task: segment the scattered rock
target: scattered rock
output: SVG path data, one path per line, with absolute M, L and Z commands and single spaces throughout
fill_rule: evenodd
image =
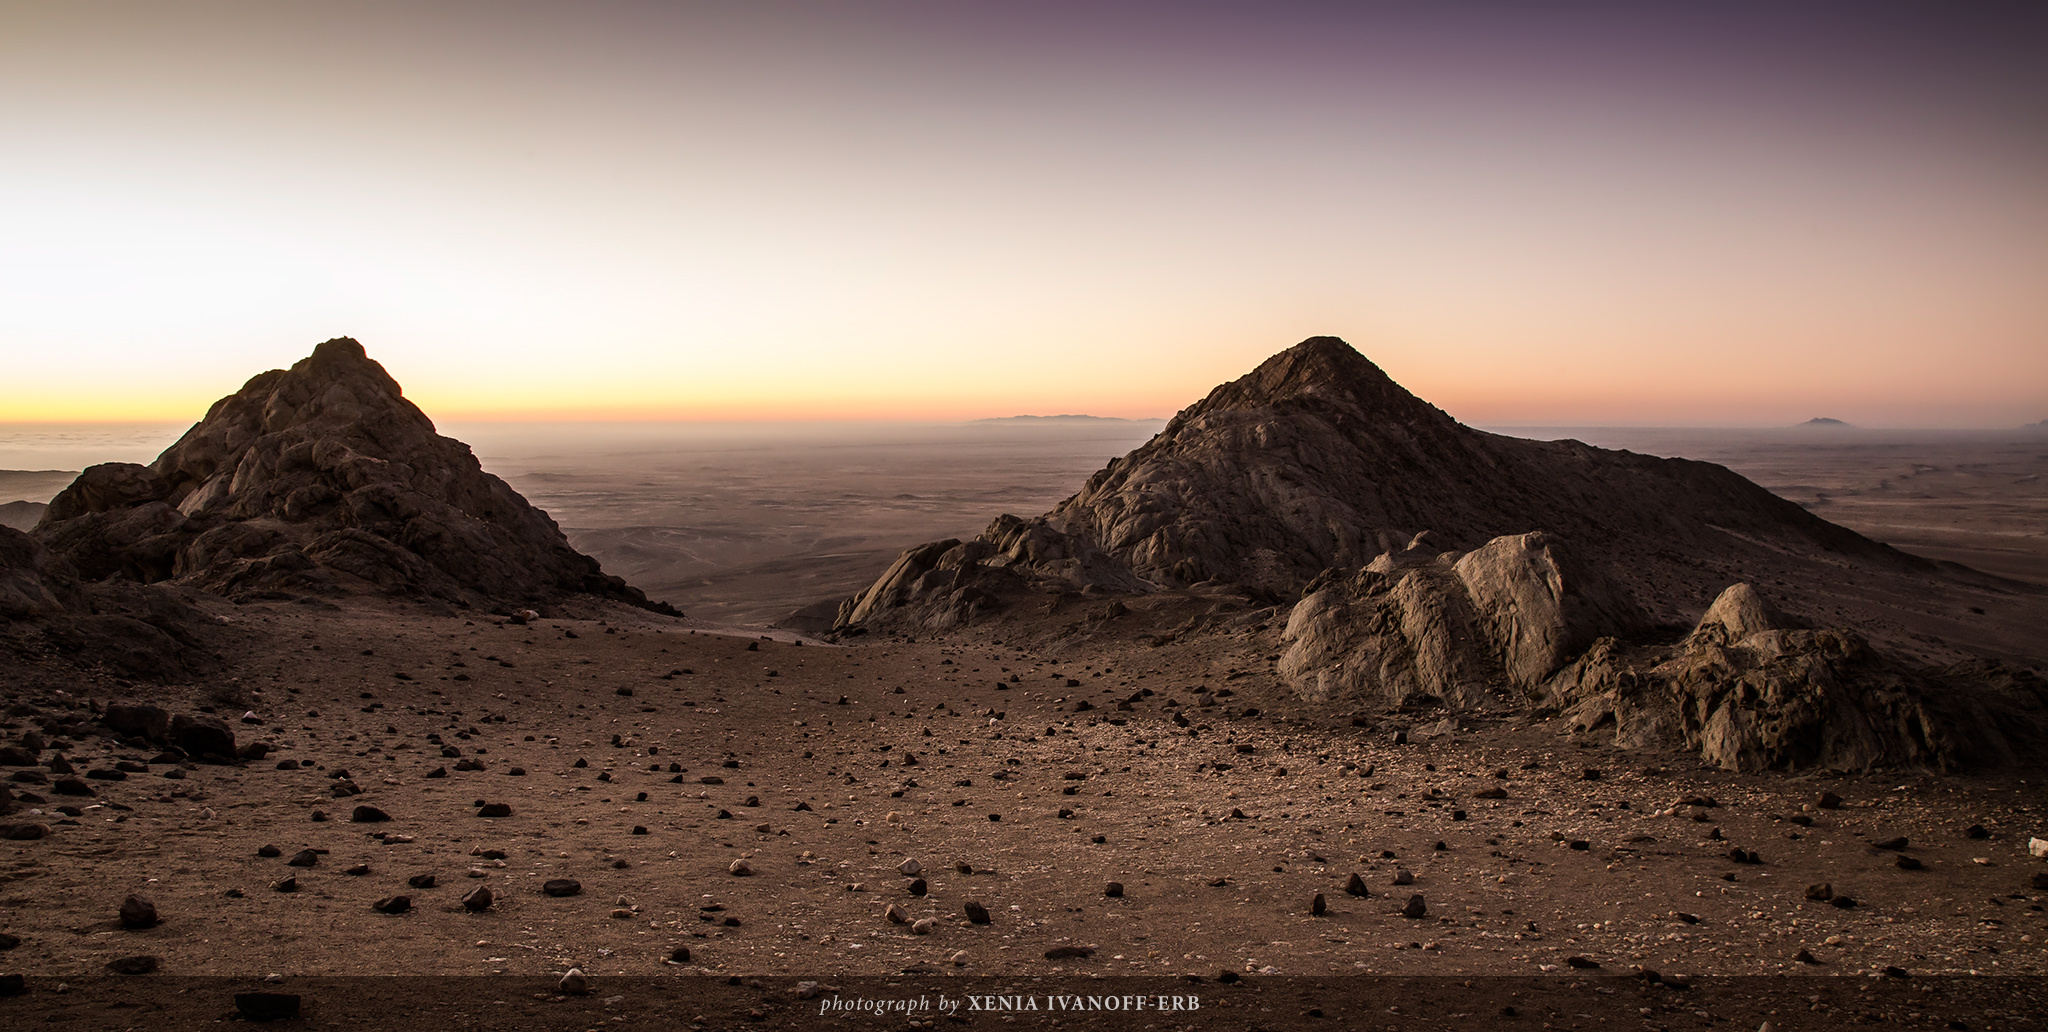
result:
M 734 860 L 727 868 L 729 874 L 738 877 L 746 877 L 755 873 L 751 864 L 743 858 Z
M 479 913 L 489 909 L 495 900 L 495 896 L 490 887 L 486 885 L 480 885 L 462 898 L 461 902 L 464 908 L 473 913 Z
M 1422 894 L 1413 894 L 1403 907 L 1402 914 L 1405 918 L 1418 919 L 1427 916 L 1427 904 Z
M 1347 882 L 1344 891 L 1351 896 L 1364 898 L 1369 897 L 1370 893 L 1362 877 L 1356 873 L 1352 873 Z
M 130 895 L 124 900 L 119 909 L 118 915 L 123 927 L 130 929 L 146 929 L 156 927 L 161 921 L 154 903 L 146 898 L 136 895 Z
M 208 714 L 180 714 L 170 720 L 169 737 L 172 745 L 192 756 L 212 756 L 228 759 L 236 756 L 235 736 L 230 726 L 219 717 Z
M 966 901 L 963 907 L 965 914 L 970 922 L 979 925 L 986 925 L 991 923 L 991 915 L 984 905 L 976 901 Z
M 436 876 L 432 874 L 422 874 L 413 876 L 408 879 L 408 886 L 415 889 L 430 889 L 436 886 Z
M 1090 957 L 1095 951 L 1095 947 L 1072 945 L 1063 945 L 1045 951 L 1044 956 L 1047 960 L 1082 959 Z
M 117 974 L 130 975 L 142 975 L 157 972 L 160 967 L 160 958 L 152 955 L 140 955 L 119 958 L 111 961 L 105 967 Z
M 412 909 L 412 901 L 409 896 L 397 895 L 377 900 L 372 905 L 372 909 L 377 912 L 392 915 L 402 914 Z
M 309 848 L 298 851 L 287 862 L 288 867 L 309 868 L 316 866 L 319 860 L 319 855 L 317 851 Z
M 1321 916 L 1327 913 L 1327 902 L 1325 897 L 1322 893 L 1318 893 L 1313 896 L 1310 904 L 1309 911 L 1312 916 Z
M 1111 881 L 1106 885 L 1103 893 L 1106 898 L 1122 898 L 1125 893 L 1125 886 L 1120 882 Z
M 542 885 L 542 892 L 551 897 L 568 897 L 580 894 L 582 890 L 580 882 L 574 879 L 549 879 Z
M 487 818 L 491 819 L 508 817 L 512 815 L 512 808 L 506 803 L 499 802 L 497 803 L 486 803 L 478 808 L 477 817 L 482 818 Z
M 570 995 L 584 995 L 590 991 L 590 981 L 580 968 L 570 968 L 558 982 L 557 987 L 560 992 Z
M 358 805 L 351 812 L 350 821 L 354 823 L 373 823 L 388 822 L 391 818 L 387 813 L 378 807 L 367 805 Z

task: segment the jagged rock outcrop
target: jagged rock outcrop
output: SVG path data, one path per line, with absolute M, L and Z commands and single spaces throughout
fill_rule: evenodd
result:
M 1473 550 L 1498 537 L 1540 530 L 1581 547 L 1587 564 L 1601 565 L 1663 620 L 1688 619 L 1729 581 L 1716 564 L 1728 552 L 1763 555 L 1781 549 L 1852 554 L 1885 564 L 1930 566 L 1819 519 L 1719 465 L 1594 448 L 1574 441 L 1541 442 L 1490 434 L 1467 427 L 1406 391 L 1340 339 L 1317 336 L 1281 353 L 1177 415 L 1154 439 L 1091 476 L 1081 490 L 1042 517 L 1000 517 L 976 541 L 996 549 L 984 567 L 1008 571 L 975 586 L 996 599 L 1026 587 L 1123 593 L 1215 585 L 1284 604 L 1327 570 L 1354 571 L 1426 530 L 1443 550 Z M 899 581 L 884 608 L 847 606 L 840 625 L 943 628 L 966 618 L 948 590 L 924 592 Z
M 2048 712 L 2048 683 L 2026 672 L 1978 662 L 1940 670 L 1921 669 L 1886 656 L 1851 630 L 1803 627 L 1782 615 L 1747 582 L 1725 590 L 1694 630 L 1675 646 L 1630 648 L 1604 639 L 1552 679 L 1546 690 L 1578 729 L 1612 733 L 1617 744 L 1633 748 L 1680 748 L 1729 770 L 1864 769 L 1909 764 L 1943 770 L 2008 763 L 2039 745 Z
M 1388 705 L 1441 704 L 1468 710 L 1521 705 L 1533 688 L 1598 638 L 1639 630 L 1647 621 L 1636 605 L 1598 566 L 1583 563 L 1547 534 L 1533 533 L 1496 538 L 1470 553 L 1438 552 L 1430 534 L 1419 535 L 1401 551 L 1385 553 L 1353 575 L 1328 574 L 1312 583 L 1288 619 L 1278 671 L 1300 697 L 1313 701 L 1369 701 Z
M 149 466 L 115 463 L 91 467 L 51 502 L 34 535 L 91 581 L 114 577 L 146 583 L 173 580 L 232 597 L 317 593 L 377 592 L 481 605 L 522 605 L 582 592 L 648 606 L 645 596 L 570 547 L 555 522 L 482 467 L 465 444 L 437 434 L 429 417 L 402 396 L 399 385 L 351 339 L 337 337 L 289 369 L 262 373 L 212 407 L 204 418 Z

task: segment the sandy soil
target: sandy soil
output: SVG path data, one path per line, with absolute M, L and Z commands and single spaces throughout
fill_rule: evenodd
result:
M 1478 720 L 1455 732 L 1296 713 L 1264 670 L 1274 630 L 1246 630 L 1156 649 L 1066 639 L 836 648 L 702 634 L 629 610 L 520 626 L 488 619 L 271 604 L 233 610 L 239 674 L 223 682 L 158 690 L 11 671 L 7 734 L 79 700 L 127 695 L 257 714 L 239 729 L 303 768 L 150 763 L 149 751 L 83 735 L 60 746 L 80 770 L 146 766 L 86 798 L 51 797 L 37 807 L 54 834 L 0 853 L 11 968 L 85 976 L 119 955 L 154 953 L 171 973 L 425 974 L 660 973 L 677 945 L 705 972 L 874 975 L 918 968 L 967 972 L 1533 974 L 1563 969 L 1569 958 L 1700 974 L 1804 973 L 1803 948 L 1828 972 L 2041 974 L 2048 931 L 2025 842 L 2048 827 L 2036 770 L 1981 777 L 1732 777 L 1681 756 L 1621 755 L 1566 736 L 1554 723 Z M 114 911 L 130 892 L 152 897 L 166 921 L 149 931 L 122 931 Z M 486 914 L 465 913 L 457 899 L 479 883 L 503 895 Z M 1824 881 L 1858 901 L 1852 910 L 1806 900 L 1806 887 Z M 937 924 L 928 936 L 884 919 L 889 904 Z M 1044 951 L 1067 943 L 1095 949 L 1087 959 L 1049 964 Z M 398 893 L 413 896 L 412 913 L 386 917 L 370 904 Z M 542 896 L 549 878 L 579 879 L 579 896 Z M 925 896 L 897 868 L 909 858 L 924 865 Z M 356 805 L 381 807 L 390 822 L 350 823 Z M 430 735 L 485 769 L 462 772 Z M 480 802 L 509 803 L 510 818 L 478 818 Z M 1413 893 L 1427 898 L 1427 918 L 1400 916 Z M 286 862 L 306 848 L 328 851 L 306 870 Z M 970 899 L 994 915 L 986 927 L 963 916 Z M 1824 790 L 1846 799 L 1840 810 L 1811 808 Z M 1763 863 L 1732 862 L 1735 847 L 1760 853 Z M 334 796 L 342 770 L 361 795 Z M 1344 894 L 1354 872 L 1371 895 Z M 295 874 L 297 894 L 270 887 Z M 1905 835 L 1904 851 L 1872 846 Z

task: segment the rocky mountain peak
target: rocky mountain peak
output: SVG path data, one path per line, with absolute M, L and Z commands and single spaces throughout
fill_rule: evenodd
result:
M 1304 404 L 1325 408 L 1357 420 L 1380 420 L 1403 424 L 1421 421 L 1452 425 L 1451 417 L 1400 387 L 1379 367 L 1340 338 L 1332 336 L 1314 336 L 1267 359 L 1247 375 L 1220 386 L 1176 419 L 1176 423 L 1221 412 L 1281 408 Z
M 1238 590 L 1273 603 L 1295 599 L 1325 570 L 1355 571 L 1427 533 L 1434 554 L 1475 550 L 1495 540 L 1539 531 L 1611 571 L 1624 589 L 1653 606 L 1655 620 L 1689 622 L 1728 584 L 1735 569 L 1783 550 L 1837 552 L 1888 565 L 1917 562 L 1818 518 L 1720 466 L 1588 447 L 1578 442 L 1513 439 L 1469 428 L 1409 392 L 1341 339 L 1326 336 L 1300 341 L 1181 412 L 1152 440 L 1107 465 L 1052 511 L 1036 518 L 1001 517 L 964 550 L 962 561 L 997 563 L 1035 583 L 1122 593 L 1200 588 Z M 959 573 L 913 561 L 865 594 L 905 602 L 850 608 L 841 622 L 914 622 L 926 629 L 942 629 L 989 600 L 960 594 L 973 572 Z M 944 605 L 918 605 L 948 585 Z
M 92 467 L 54 500 L 35 534 L 94 580 L 114 575 L 145 582 L 175 579 L 226 594 L 374 591 L 498 605 L 536 602 L 579 591 L 645 604 L 644 595 L 600 571 L 596 561 L 573 550 L 554 522 L 481 466 L 466 444 L 437 434 L 432 422 L 354 338 L 327 340 L 289 369 L 264 372 L 212 406 L 205 417 L 147 467 L 116 463 Z

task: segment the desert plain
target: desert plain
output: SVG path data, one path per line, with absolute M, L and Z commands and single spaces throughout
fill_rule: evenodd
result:
M 554 442 L 469 434 L 483 460 L 613 574 L 680 608 L 681 618 L 584 596 L 530 614 L 381 598 L 242 598 L 169 588 L 209 620 L 215 667 L 173 682 L 137 677 L 22 640 L 0 675 L 4 738 L 40 737 L 39 764 L 9 769 L 48 835 L 0 850 L 0 969 L 27 974 L 32 991 L 0 1002 L 10 1027 L 192 1027 L 235 1015 L 222 987 L 306 992 L 305 1022 L 348 1025 L 390 1012 L 466 1027 L 876 1027 L 1134 1022 L 1140 1027 L 1778 1027 L 2033 1028 L 2043 1015 L 2048 864 L 2027 846 L 2048 833 L 2039 759 L 1981 770 L 1724 771 L 1689 753 L 1624 749 L 1558 715 L 1373 712 L 1304 704 L 1276 673 L 1285 608 L 1221 589 L 1183 589 L 1127 601 L 1133 620 L 1200 630 L 1166 641 L 1116 632 L 1090 602 L 1062 596 L 988 627 L 824 641 L 831 609 L 917 541 L 972 534 L 999 512 L 1042 512 L 1157 424 L 924 427 L 892 436 Z M 2032 435 L 1791 429 L 1515 431 L 1721 463 L 1828 519 L 1903 550 L 2008 578 L 2025 595 L 2048 583 L 2048 439 Z M 1090 985 L 1199 995 L 1195 1012 L 1061 1015 L 1045 1011 L 820 1013 L 833 994 L 1060 993 Z M 214 714 L 268 753 L 233 764 L 191 762 L 94 729 L 115 701 Z M 129 928 L 118 911 L 131 895 L 153 904 L 156 922 Z M 2005 651 L 2023 660 L 2042 647 L 2020 632 Z M 588 995 L 562 991 L 570 968 L 589 979 Z M 108 974 L 127 957 L 153 974 Z

